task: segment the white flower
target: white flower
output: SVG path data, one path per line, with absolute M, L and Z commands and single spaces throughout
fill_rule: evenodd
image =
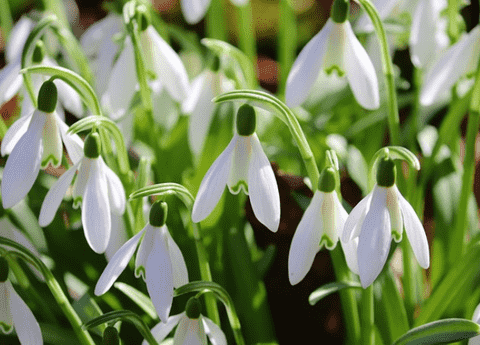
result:
M 294 285 L 298 283 L 303 279 L 310 269 L 316 255 L 324 245 L 327 249 L 331 250 L 336 247 L 338 239 L 342 234 L 344 225 L 348 215 L 341 203 L 335 191 L 331 192 L 324 192 L 317 190 L 314 194 L 313 198 L 310 204 L 307 208 L 297 228 L 292 241 L 289 253 L 288 266 L 290 284 Z M 356 261 L 356 253 L 354 253 L 357 247 L 358 241 L 353 240 L 347 243 L 341 242 L 345 255 L 347 263 L 351 270 L 358 274 L 358 267 Z
M 222 195 L 226 184 L 232 194 L 237 194 L 242 190 L 249 195 L 253 211 L 257 219 L 271 231 L 277 232 L 280 220 L 280 204 L 278 188 L 272 168 L 262 148 L 256 133 L 246 136 L 235 134 L 228 146 L 215 161 L 209 169 L 203 179 L 196 197 L 192 213 L 193 222 L 199 222 L 206 218 L 214 209 Z
M 189 84 L 187 73 L 185 68 L 180 58 L 177 54 L 160 36 L 150 24 L 145 30 L 140 33 L 140 41 L 144 56 L 147 70 L 155 74 L 155 79 L 162 83 L 172 98 L 178 102 L 183 101 L 188 94 Z M 106 91 L 102 97 L 102 104 L 110 115 L 113 120 L 121 118 L 127 111 L 134 94 L 137 88 L 137 81 L 134 52 L 132 43 L 129 36 L 125 40 L 124 48 L 113 67 Z
M 174 288 L 177 288 L 188 283 L 188 271 L 182 253 L 170 234 L 166 225 L 160 226 L 154 226 L 147 222 L 147 225 L 137 234 L 125 243 L 115 254 L 109 262 L 97 283 L 94 291 L 97 296 L 101 295 L 108 291 L 118 277 L 123 271 L 132 257 L 141 239 L 142 239 L 135 261 L 135 275 L 138 279 L 141 275 L 146 282 L 148 292 L 156 309 L 158 315 L 163 322 L 167 322 L 168 317 L 173 299 Z
M 286 93 L 286 103 L 291 107 L 295 107 L 303 103 L 308 96 L 322 68 L 328 73 L 335 70 L 341 75 L 345 73 L 355 98 L 361 106 L 367 109 L 377 109 L 379 105 L 379 90 L 377 78 L 374 67 L 368 55 L 354 34 L 348 20 L 342 23 L 336 23 L 330 18 L 318 34 L 312 38 L 299 54 L 287 78 Z
M 205 15 L 210 5 L 211 0 L 181 0 L 180 3 L 183 15 L 188 24 L 197 24 Z M 231 0 L 232 3 L 238 7 L 244 6 L 249 0 Z
M 357 252 L 358 266 L 361 283 L 364 288 L 368 287 L 376 278 L 382 270 L 389 252 L 392 236 L 397 243 L 401 240 L 404 227 L 415 256 L 421 267 L 425 269 L 429 267 L 429 250 L 427 240 L 423 226 L 411 205 L 402 196 L 395 184 L 390 187 L 382 187 L 376 184 L 371 192 L 355 207 L 347 218 L 342 236 L 343 242 L 349 242 L 358 237 L 358 248 Z
M 14 327 L 21 344 L 26 344 L 39 345 L 43 344 L 42 335 L 39 325 L 31 311 L 25 303 L 16 292 L 9 280 L 0 283 L 0 329 L 3 333 L 7 334 L 11 333 Z
M 449 92 L 455 83 L 462 77 L 474 72 L 477 68 L 480 55 L 480 26 L 477 26 L 467 34 L 463 35 L 460 40 L 443 53 L 436 61 L 434 65 L 429 69 L 424 79 L 424 83 L 421 90 L 420 97 L 421 104 L 426 106 L 434 103 L 444 94 Z
M 85 156 L 64 173 L 49 191 L 46 196 L 41 208 L 39 219 L 40 226 L 44 227 L 51 223 L 61 202 L 77 171 L 78 175 L 73 187 L 74 207 L 82 206 L 82 222 L 86 239 L 91 248 L 97 253 L 104 253 L 109 242 L 111 230 L 111 212 L 121 215 L 125 209 L 125 192 L 122 183 L 115 173 L 105 164 L 101 156 L 97 156 L 97 158 L 90 158 Z M 94 133 L 86 137 L 86 142 L 93 137 Z
M 175 326 L 177 326 L 174 337 L 173 345 L 196 345 L 207 344 L 207 335 L 212 345 L 226 345 L 227 343 L 226 338 L 222 330 L 210 319 L 202 315 L 195 319 L 190 319 L 184 311 L 183 313 L 169 317 L 166 323 L 161 322 L 152 328 L 151 332 L 155 339 L 160 343 L 165 339 Z M 145 339 L 141 345 L 147 345 L 148 343 Z

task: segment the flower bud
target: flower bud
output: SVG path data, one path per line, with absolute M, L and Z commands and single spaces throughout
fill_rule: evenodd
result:
M 252 135 L 255 131 L 256 127 L 256 116 L 254 108 L 248 104 L 243 104 L 239 109 L 237 114 L 236 125 L 238 134 L 242 136 L 248 136 Z
M 150 18 L 148 10 L 144 5 L 141 5 L 137 7 L 137 20 L 139 27 L 140 31 L 145 31 L 148 27 L 150 24 Z
M 384 158 L 379 160 L 376 177 L 377 181 L 377 185 L 383 187 L 390 187 L 395 184 L 396 174 L 396 169 L 395 164 L 393 160 L 389 158 Z
M 9 270 L 9 266 L 8 262 L 4 256 L 0 257 L 0 283 L 4 283 L 8 278 Z
M 107 326 L 104 331 L 103 336 L 102 344 L 105 345 L 118 345 L 119 343 L 119 337 L 118 332 L 116 328 L 112 326 Z
M 38 42 L 37 40 L 33 53 L 32 58 L 32 62 L 36 64 L 38 64 L 42 62 L 44 58 L 45 54 L 45 48 L 44 44 L 40 39 Z
M 152 226 L 156 227 L 160 227 L 165 225 L 167 217 L 168 211 L 168 206 L 166 202 L 162 201 L 155 201 L 151 207 L 149 217 L 149 222 Z
M 57 89 L 53 81 L 49 80 L 44 82 L 41 87 L 39 91 L 38 98 L 38 110 L 39 110 L 45 113 L 51 113 L 55 110 L 57 102 L 58 92 L 57 94 Z
M 347 19 L 348 21 L 349 11 L 349 6 L 350 8 L 349 0 L 335 0 L 333 3 L 331 10 L 331 17 L 334 22 L 339 23 L 344 23 Z
M 197 319 L 201 316 L 202 307 L 200 302 L 197 298 L 193 297 L 188 300 L 185 311 L 188 318 L 193 319 Z
M 92 132 L 87 135 L 87 136 L 85 140 L 84 147 L 84 153 L 85 157 L 89 158 L 93 158 L 95 159 L 99 157 L 100 155 L 101 147 L 101 143 L 99 134 L 96 132 Z
M 334 191 L 336 186 L 335 171 L 332 167 L 328 167 L 323 170 L 320 177 L 318 187 L 319 191 L 327 193 L 330 193 Z

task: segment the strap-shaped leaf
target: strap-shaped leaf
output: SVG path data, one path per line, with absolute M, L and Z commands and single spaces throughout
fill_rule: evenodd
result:
M 322 299 L 334 293 L 347 288 L 362 288 L 360 283 L 356 282 L 332 282 L 334 283 L 329 283 L 322 286 L 310 294 L 309 298 L 309 302 L 312 306 L 319 302 Z
M 157 314 L 154 306 L 150 298 L 146 295 L 140 291 L 129 285 L 121 282 L 118 282 L 113 285 L 125 294 L 143 310 L 153 319 L 157 319 Z

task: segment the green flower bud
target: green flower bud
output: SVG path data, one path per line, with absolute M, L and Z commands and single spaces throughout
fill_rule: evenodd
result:
M 148 10 L 145 6 L 142 5 L 137 7 L 137 19 L 140 31 L 145 31 L 148 27 L 150 24 L 150 16 Z
M 87 135 L 87 136 L 84 143 L 84 153 L 85 157 L 89 158 L 93 158 L 95 159 L 99 157 L 100 156 L 101 148 L 101 142 L 99 134 L 96 132 L 92 132 Z
M 395 164 L 393 160 L 389 158 L 384 158 L 379 160 L 377 171 L 376 179 L 377 181 L 377 185 L 383 187 L 390 187 L 395 184 L 396 174 L 396 169 Z
M 255 131 L 256 127 L 256 116 L 254 108 L 247 104 L 243 104 L 239 109 L 237 114 L 236 125 L 238 134 L 242 136 L 248 136 L 252 135 Z
M 185 311 L 188 318 L 193 319 L 197 319 L 201 316 L 202 307 L 200 302 L 197 298 L 193 297 L 188 300 Z
M 112 326 L 107 326 L 104 331 L 103 336 L 102 344 L 105 345 L 118 345 L 119 343 L 119 337 L 118 332 L 116 328 Z
M 336 186 L 335 171 L 332 167 L 328 167 L 323 170 L 320 177 L 319 181 L 318 188 L 321 192 L 330 193 L 334 191 Z
M 4 256 L 0 257 L 0 283 L 4 283 L 8 278 L 9 270 L 9 266 L 8 262 Z
M 350 5 L 349 0 L 335 0 L 333 3 L 331 10 L 331 17 L 334 22 L 339 23 L 344 23 L 347 19 L 348 21 L 349 13 L 349 9 Z
M 36 64 L 38 64 L 42 62 L 44 58 L 45 54 L 45 47 L 43 42 L 39 40 L 38 42 L 37 40 L 33 53 L 32 58 L 32 62 Z
M 49 80 L 44 82 L 39 91 L 38 98 L 38 110 L 47 113 L 51 113 L 55 110 L 57 102 L 58 92 L 57 94 L 57 89 L 53 81 Z
M 149 217 L 149 222 L 152 226 L 156 227 L 160 227 L 165 225 L 167 217 L 168 211 L 168 206 L 166 202 L 162 201 L 155 201 L 151 207 Z

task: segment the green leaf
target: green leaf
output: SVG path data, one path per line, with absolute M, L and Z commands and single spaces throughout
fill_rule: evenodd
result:
M 333 283 L 329 283 L 322 286 L 310 294 L 309 299 L 309 304 L 313 306 L 321 300 L 329 295 L 344 289 L 349 288 L 362 288 L 359 282 L 334 282 Z
M 98 305 L 88 293 L 86 293 L 77 301 L 73 303 L 73 307 L 82 321 L 84 322 L 93 318 L 98 317 L 102 315 L 102 311 Z M 105 324 L 101 324 L 96 327 L 91 329 L 95 333 L 100 336 L 102 336 L 106 326 Z
M 118 282 L 113 285 L 125 294 L 143 310 L 153 319 L 157 319 L 157 314 L 154 306 L 151 300 L 148 296 L 131 286 L 122 282 Z
M 472 321 L 464 319 L 455 319 L 446 319 L 433 322 L 414 328 L 395 341 L 393 345 L 412 345 L 419 344 L 423 345 L 445 343 L 449 343 L 471 338 L 480 334 L 480 325 Z
M 171 195 L 175 195 L 185 204 L 188 209 L 191 209 L 193 206 L 194 199 L 191 193 L 183 186 L 179 184 L 175 183 L 162 183 L 144 187 L 132 193 L 129 198 L 133 199 L 145 197 L 152 195 L 159 195 L 164 196 Z

